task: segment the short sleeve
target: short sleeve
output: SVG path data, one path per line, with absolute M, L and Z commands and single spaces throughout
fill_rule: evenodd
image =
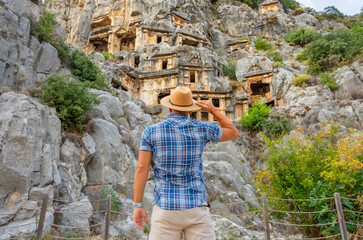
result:
M 139 150 L 142 151 L 152 151 L 152 147 L 150 142 L 149 133 L 148 129 L 147 128 L 143 131 L 140 142 L 140 146 Z
M 207 141 L 219 142 L 221 140 L 223 132 L 222 128 L 218 126 L 210 124 L 206 124 L 206 137 Z

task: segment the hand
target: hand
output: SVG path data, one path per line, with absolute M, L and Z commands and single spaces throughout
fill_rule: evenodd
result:
M 205 112 L 212 112 L 213 110 L 217 110 L 216 108 L 211 101 L 205 100 L 201 101 L 196 102 L 196 105 L 202 108 L 200 109 Z
M 144 231 L 144 227 L 142 221 L 143 218 L 145 222 L 147 224 L 149 224 L 148 217 L 147 213 L 144 207 L 136 207 L 134 208 L 133 217 L 134 225 L 143 231 Z

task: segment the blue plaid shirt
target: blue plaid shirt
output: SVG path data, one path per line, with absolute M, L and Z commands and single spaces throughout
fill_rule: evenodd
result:
M 206 201 L 206 194 L 203 177 L 202 152 L 207 143 L 211 141 L 217 142 L 221 140 L 222 134 L 222 129 L 217 126 L 203 122 L 190 120 L 185 114 L 171 113 L 167 119 L 156 124 L 147 127 L 142 134 L 140 146 L 140 150 L 151 151 L 154 163 L 153 167 L 155 187 L 154 192 L 155 200 L 155 204 L 159 207 L 166 210 L 177 210 L 194 208 L 200 205 Z

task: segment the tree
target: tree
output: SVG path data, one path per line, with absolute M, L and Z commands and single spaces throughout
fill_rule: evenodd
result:
M 293 0 L 280 0 L 280 2 L 282 5 L 286 13 L 288 11 L 286 10 L 293 9 L 297 9 L 295 8 L 299 7 L 299 3 L 297 1 Z
M 335 19 L 340 18 L 344 19 L 345 17 L 346 16 L 335 7 L 333 6 L 329 6 L 325 8 L 324 9 L 324 10 L 327 14 L 327 18 L 330 19 Z
M 254 9 L 257 9 L 259 5 L 258 2 L 258 0 L 237 0 L 243 3 L 245 3 L 250 7 Z
M 357 18 L 359 21 L 363 21 L 363 8 L 362 6 L 361 11 L 358 15 Z

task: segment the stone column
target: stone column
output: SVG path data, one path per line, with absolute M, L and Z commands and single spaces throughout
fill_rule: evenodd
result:
M 196 119 L 197 121 L 201 121 L 202 119 L 202 115 L 201 111 L 197 111 L 196 115 Z M 197 101 L 201 101 L 201 98 L 199 97 L 198 96 Z
M 244 101 L 243 104 L 243 113 L 244 115 L 248 115 L 248 101 Z
M 221 112 L 225 117 L 226 115 L 225 109 L 226 111 L 225 102 L 225 98 L 221 98 L 220 101 L 220 106 Z
M 235 120 L 239 121 L 237 120 L 241 119 L 243 112 L 243 106 L 242 104 L 238 104 L 236 105 L 235 114 L 235 118 L 234 116 Z
M 143 47 L 144 43 L 143 45 L 144 36 L 145 38 L 143 30 L 142 31 L 140 26 L 137 26 L 136 29 L 136 33 L 135 46 L 135 50 L 137 50 L 142 47 Z
M 178 35 L 176 41 L 175 45 L 177 46 L 181 46 L 182 44 L 182 39 L 181 35 Z
M 211 121 L 209 122 L 214 121 L 214 116 L 210 113 L 208 113 L 208 121 Z M 212 102 L 212 98 L 207 99 Z
M 108 52 L 113 53 L 117 52 L 121 50 L 121 42 L 120 40 L 115 33 L 111 33 L 109 36 L 108 48 Z

